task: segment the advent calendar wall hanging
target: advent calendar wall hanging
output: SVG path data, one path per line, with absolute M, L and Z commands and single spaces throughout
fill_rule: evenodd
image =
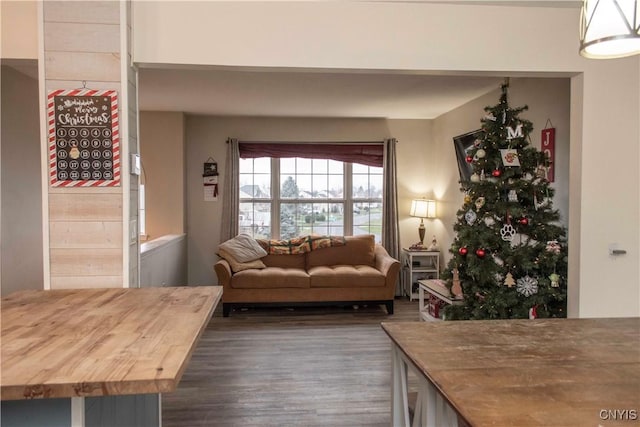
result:
M 86 187 L 99 186 L 104 187 L 120 185 L 120 156 L 117 93 L 115 90 L 102 90 L 75 89 L 49 91 L 48 98 L 49 150 L 50 168 L 50 185 L 54 187 Z

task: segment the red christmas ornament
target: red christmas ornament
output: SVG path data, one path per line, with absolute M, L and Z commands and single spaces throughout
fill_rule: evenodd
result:
M 496 169 L 492 171 L 492 176 L 495 177 L 500 177 L 501 175 L 501 171 L 498 169 Z
M 484 258 L 486 254 L 485 250 L 481 248 L 480 248 L 476 250 L 476 255 L 480 258 Z
M 519 220 L 520 225 L 521 224 L 524 225 L 528 225 L 529 223 L 529 222 L 528 218 L 524 217 Z
M 463 256 L 467 255 L 468 251 L 469 250 L 465 247 L 461 247 L 460 249 L 459 247 L 459 254 Z
M 473 161 L 473 157 L 471 156 L 466 156 L 465 160 L 466 160 L 467 163 L 472 163 Z

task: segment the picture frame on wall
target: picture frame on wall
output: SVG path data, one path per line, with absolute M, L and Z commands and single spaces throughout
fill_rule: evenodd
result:
M 471 150 L 474 146 L 474 142 L 482 137 L 482 130 L 476 130 L 454 137 L 453 139 L 460 178 L 460 181 L 468 181 L 473 172 L 473 166 L 465 160 Z

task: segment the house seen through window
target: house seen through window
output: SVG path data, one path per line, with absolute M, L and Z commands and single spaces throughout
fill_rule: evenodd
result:
M 382 218 L 382 195 L 383 181 L 382 168 L 326 159 L 286 158 L 261 158 L 240 159 L 240 186 L 239 227 L 241 233 L 247 233 L 256 238 L 275 239 L 285 239 L 306 234 L 337 235 L 375 234 L 377 242 L 381 242 Z

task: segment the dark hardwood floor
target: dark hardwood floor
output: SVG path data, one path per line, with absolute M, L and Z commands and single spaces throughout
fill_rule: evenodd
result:
M 162 395 L 163 427 L 224 426 L 390 426 L 391 374 L 390 341 L 380 327 L 380 321 L 418 320 L 417 301 L 410 302 L 406 299 L 396 299 L 395 314 L 388 317 L 383 306 L 352 307 L 266 308 L 235 311 L 227 318 L 223 318 L 219 307 L 201 338 L 176 392 Z

